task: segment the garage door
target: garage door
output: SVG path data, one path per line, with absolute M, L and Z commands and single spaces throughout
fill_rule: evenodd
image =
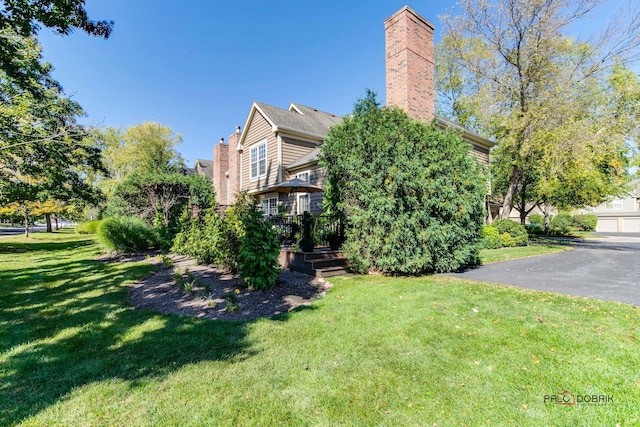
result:
M 596 231 L 601 232 L 618 232 L 618 223 L 617 218 L 599 218 L 597 224 Z
M 624 221 L 624 232 L 640 232 L 640 218 L 636 217 L 632 217 L 634 218 L 625 218 Z

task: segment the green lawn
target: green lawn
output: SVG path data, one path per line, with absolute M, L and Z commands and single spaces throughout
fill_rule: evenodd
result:
M 127 303 L 126 284 L 151 272 L 145 264 L 106 264 L 93 260 L 98 251 L 90 238 L 58 233 L 52 235 L 37 234 L 25 244 L 20 237 L 0 240 L 0 425 L 125 425 L 129 426 L 250 425 L 467 425 L 471 426 L 630 425 L 640 424 L 640 335 L 640 311 L 632 306 L 475 283 L 446 277 L 400 278 L 365 276 L 333 279 L 334 287 L 325 298 L 309 307 L 280 317 L 243 323 L 214 322 L 133 310 Z M 613 403 L 598 405 L 561 406 L 544 402 L 544 397 L 566 389 L 581 396 L 603 394 L 613 396 Z
M 520 258 L 549 254 L 570 250 L 572 248 L 569 244 L 546 243 L 533 243 L 528 246 L 493 249 L 484 249 L 480 251 L 480 259 L 482 264 L 504 261 Z

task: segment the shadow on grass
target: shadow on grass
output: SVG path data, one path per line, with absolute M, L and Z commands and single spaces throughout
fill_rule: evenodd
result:
M 0 425 L 12 425 L 50 406 L 76 388 L 87 384 L 109 379 L 134 381 L 150 377 L 164 376 L 179 369 L 184 365 L 205 361 L 238 360 L 256 355 L 247 339 L 248 323 L 213 322 L 189 318 L 161 315 L 153 312 L 133 310 L 127 302 L 127 290 L 123 283 L 139 279 L 153 270 L 150 265 L 129 263 L 107 264 L 77 256 L 88 243 L 76 246 L 79 242 L 61 242 L 52 244 L 34 243 L 41 250 L 60 252 L 61 259 L 73 252 L 76 257 L 68 261 L 38 267 L 38 257 L 28 260 L 25 267 L 7 270 L 0 267 L 0 405 Z M 51 257 L 51 253 L 42 254 Z

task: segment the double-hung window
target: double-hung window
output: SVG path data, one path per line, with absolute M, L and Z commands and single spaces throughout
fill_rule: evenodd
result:
M 622 200 L 620 199 L 614 199 L 605 203 L 605 209 L 610 210 L 622 210 Z
M 250 149 L 250 177 L 252 180 L 266 175 L 266 140 L 254 145 Z

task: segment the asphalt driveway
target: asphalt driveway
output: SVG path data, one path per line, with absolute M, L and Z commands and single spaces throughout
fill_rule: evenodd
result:
M 523 288 L 588 297 L 603 300 L 616 301 L 640 306 L 640 233 L 601 234 L 606 238 L 590 239 L 576 242 L 573 250 L 552 254 L 490 264 L 459 273 L 452 273 L 451 276 L 466 279 L 505 284 Z

